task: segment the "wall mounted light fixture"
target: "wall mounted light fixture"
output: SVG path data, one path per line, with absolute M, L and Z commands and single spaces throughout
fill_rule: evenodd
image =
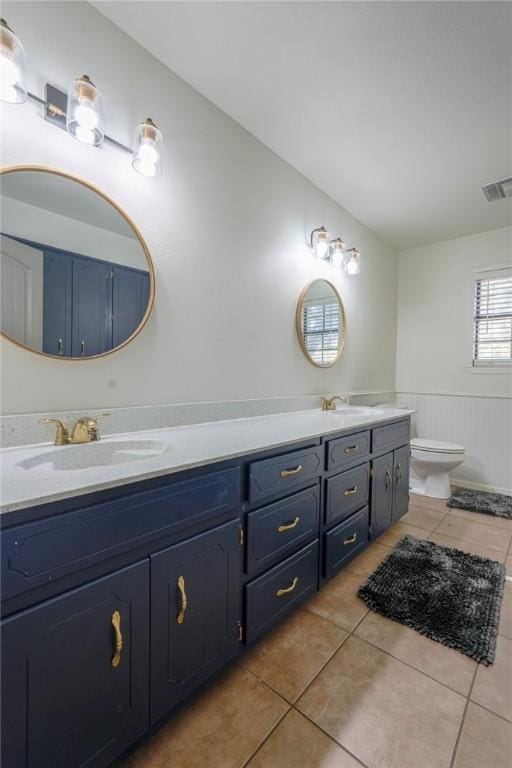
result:
M 0 99 L 8 103 L 23 103 L 27 97 L 27 92 L 25 82 L 25 54 L 24 49 L 19 39 L 4 19 L 0 19 Z
M 41 98 L 25 89 L 25 53 L 20 40 L 4 20 L 0 18 L 0 100 L 11 103 L 22 103 L 28 98 L 45 107 L 44 119 L 55 125 L 66 130 L 80 142 L 94 146 L 99 146 L 105 141 L 128 153 L 133 156 L 132 165 L 137 172 L 147 176 L 159 176 L 162 172 L 163 139 L 160 131 L 149 117 L 137 127 L 133 149 L 104 133 L 103 102 L 101 93 L 87 75 L 76 78 L 71 85 L 67 93 L 47 83 L 45 87 L 45 99 Z
M 359 274 L 360 270 L 360 252 L 355 248 L 351 248 L 347 250 L 345 242 L 339 237 L 329 241 L 329 235 L 324 226 L 313 229 L 310 234 L 309 243 L 310 248 L 316 257 L 327 261 L 337 268 L 343 268 L 346 273 L 351 276 Z

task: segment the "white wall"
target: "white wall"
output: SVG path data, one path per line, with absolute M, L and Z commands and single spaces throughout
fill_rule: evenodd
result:
M 87 256 L 141 269 L 147 269 L 147 262 L 138 240 L 110 231 L 33 206 L 2 195 L 1 204 L 1 225 L 3 233 L 28 239 L 46 245 L 50 245 Z
M 416 423 L 418 434 L 425 437 L 463 444 L 467 453 L 465 462 L 455 473 L 455 479 L 476 487 L 493 487 L 506 490 L 512 490 L 512 368 L 472 368 L 472 352 L 473 285 L 476 268 L 512 263 L 512 227 L 413 249 L 400 254 L 397 347 L 397 397 L 399 401 L 418 409 Z
M 88 5 L 81 3 L 4 3 L 3 14 L 23 40 L 31 65 L 30 90 L 42 96 L 45 81 L 65 87 L 77 75 L 87 72 L 103 92 L 108 133 L 130 145 L 135 124 L 149 115 L 161 126 L 166 144 L 164 176 L 149 180 L 131 171 L 129 156 L 111 146 L 87 147 L 41 119 L 41 108 L 30 102 L 22 106 L 3 105 L 3 164 L 38 163 L 60 168 L 89 179 L 119 203 L 139 226 L 152 253 L 157 273 L 156 310 L 140 337 L 123 350 L 102 360 L 69 362 L 46 360 L 2 341 L 2 384 L 4 413 L 319 393 L 329 391 L 393 390 L 395 374 L 396 292 L 396 254 L 372 233 L 258 141 L 162 65 Z M 334 281 L 346 305 L 348 333 L 345 351 L 339 363 L 326 371 L 312 366 L 304 357 L 295 335 L 294 318 L 296 301 L 305 283 L 320 276 Z M 354 280 L 334 271 L 329 265 L 314 263 L 304 245 L 307 232 L 320 224 L 362 251 L 362 274 Z

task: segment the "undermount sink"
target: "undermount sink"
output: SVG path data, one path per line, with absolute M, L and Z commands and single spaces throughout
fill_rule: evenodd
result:
M 103 441 L 79 445 L 61 447 L 49 452 L 45 452 L 22 461 L 16 466 L 28 470 L 45 467 L 58 471 L 87 469 L 101 466 L 118 465 L 157 458 L 171 451 L 171 446 L 168 442 L 161 440 L 120 440 L 111 442 Z
M 372 417 L 370 416 L 378 417 L 384 414 L 384 411 L 375 407 L 354 406 L 348 405 L 340 405 L 333 411 L 329 411 L 329 413 L 334 415 L 349 416 L 351 415 L 356 416 L 365 416 Z

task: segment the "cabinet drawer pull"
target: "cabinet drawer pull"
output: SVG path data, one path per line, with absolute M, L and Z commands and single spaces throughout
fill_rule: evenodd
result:
M 123 645 L 123 639 L 121 629 L 121 617 L 120 613 L 117 609 L 112 615 L 111 623 L 115 634 L 115 651 L 111 661 L 112 668 L 117 668 L 120 664 Z
M 355 533 L 348 539 L 344 540 L 344 545 L 347 545 L 355 543 L 357 539 L 357 532 L 353 532 Z
M 401 468 L 400 464 L 398 464 L 397 467 L 397 478 L 396 476 L 397 484 L 398 484 L 403 477 L 402 469 Z
M 58 354 L 62 356 L 63 354 L 63 340 L 62 338 L 58 338 Z
M 358 448 L 358 444 L 351 446 L 345 448 L 344 451 L 347 454 L 349 454 L 357 450 Z
M 385 490 L 388 491 L 390 490 L 391 482 L 391 474 L 389 466 L 386 468 L 385 479 Z
M 289 470 L 283 470 L 280 472 L 280 476 L 284 478 L 291 476 L 297 475 L 298 474 L 303 470 L 303 466 L 299 464 L 296 468 Z
M 292 522 L 286 524 L 282 524 L 277 528 L 277 532 L 280 533 L 288 531 L 295 528 L 298 524 L 300 520 L 300 516 L 296 516 Z
M 296 587 L 299 582 L 299 581 L 298 577 L 294 577 L 292 584 L 288 587 L 277 590 L 276 595 L 277 597 L 281 597 L 287 594 L 293 592 Z
M 185 581 L 184 577 L 180 575 L 177 582 L 178 589 L 180 593 L 181 605 L 180 610 L 177 616 L 177 623 L 181 625 L 184 621 L 188 603 L 187 597 L 185 589 Z
M 358 491 L 358 487 L 357 485 L 353 487 L 353 488 L 345 490 L 344 493 L 345 496 L 350 496 L 356 494 Z
M 81 356 L 85 356 L 85 342 L 83 339 L 81 342 Z

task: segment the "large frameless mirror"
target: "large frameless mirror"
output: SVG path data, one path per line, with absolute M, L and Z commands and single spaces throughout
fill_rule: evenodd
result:
M 107 354 L 123 346 L 139 332 L 149 317 L 154 299 L 154 270 L 147 247 L 136 227 L 112 200 L 88 183 L 65 173 L 39 167 L 19 167 L 1 170 L 1 222 L 0 231 L 2 288 L 1 331 L 10 340 L 40 354 L 70 359 L 84 359 Z
M 343 350 L 346 332 L 346 323 L 343 305 L 340 297 L 334 286 L 329 281 L 318 279 L 309 284 L 302 292 L 297 305 L 296 318 L 297 333 L 302 350 L 309 361 L 316 366 L 325 368 L 334 365 L 340 357 Z

